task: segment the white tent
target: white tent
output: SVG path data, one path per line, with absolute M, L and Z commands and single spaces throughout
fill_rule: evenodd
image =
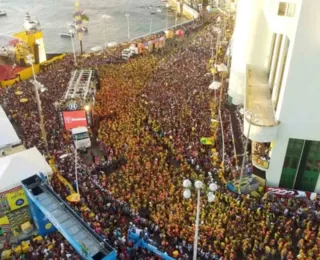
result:
M 11 123 L 2 107 L 0 105 L 0 149 L 11 145 L 15 145 L 21 143 L 21 141 L 17 135 L 16 132 Z
M 37 174 L 43 173 L 46 177 L 52 173 L 52 170 L 44 158 L 36 147 L 17 153 L 4 157 L 0 158 L 0 193 L 11 189 L 20 186 L 22 180 Z

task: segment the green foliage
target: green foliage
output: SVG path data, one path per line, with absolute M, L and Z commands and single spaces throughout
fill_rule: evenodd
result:
M 89 17 L 84 13 L 82 13 L 81 18 L 83 21 L 89 21 Z

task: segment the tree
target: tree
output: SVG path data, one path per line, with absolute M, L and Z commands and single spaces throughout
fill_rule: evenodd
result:
M 81 56 L 83 52 L 82 38 L 83 34 L 83 21 L 89 21 L 89 17 L 83 12 L 85 11 L 82 11 L 78 8 L 80 7 L 79 2 L 80 1 L 76 0 L 75 3 L 75 12 L 73 16 L 76 24 L 76 32 L 78 36 L 78 39 L 80 43 Z

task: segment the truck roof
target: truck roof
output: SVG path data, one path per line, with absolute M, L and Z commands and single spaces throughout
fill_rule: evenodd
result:
M 76 98 L 86 99 L 89 94 L 92 94 L 93 89 L 91 84 L 94 75 L 93 70 L 87 69 L 83 69 L 85 70 L 74 70 L 72 73 L 70 81 L 69 81 L 67 90 L 64 96 L 64 100 L 68 100 Z
M 77 128 L 72 128 L 71 131 L 72 134 L 76 134 L 85 132 L 89 132 L 88 131 L 87 127 L 75 127 Z

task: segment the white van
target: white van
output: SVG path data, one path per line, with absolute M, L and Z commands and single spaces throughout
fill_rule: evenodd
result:
M 134 46 L 136 45 L 131 45 L 130 47 L 122 50 L 121 55 L 122 58 L 128 60 L 133 57 L 137 55 L 139 55 L 139 51 L 138 47 Z
M 73 138 L 75 146 L 78 149 L 87 149 L 91 147 L 91 142 L 88 129 L 86 128 L 88 127 L 79 127 L 71 129 L 72 138 Z
M 132 57 L 134 56 L 134 51 L 128 48 L 127 49 L 123 49 L 121 53 L 121 57 L 126 60 L 128 60 Z

